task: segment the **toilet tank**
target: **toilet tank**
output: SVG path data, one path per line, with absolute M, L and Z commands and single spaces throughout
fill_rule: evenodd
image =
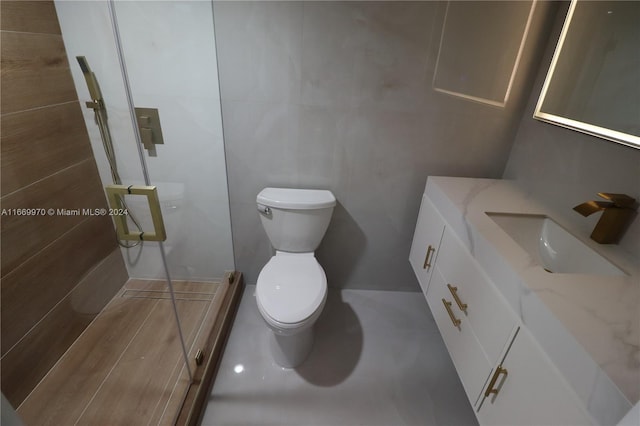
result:
M 319 245 L 328 227 L 336 201 L 334 195 L 327 190 L 294 189 L 284 188 L 265 188 L 258 194 L 257 199 L 258 208 L 262 224 L 269 238 L 272 245 L 276 250 L 288 252 L 313 252 Z

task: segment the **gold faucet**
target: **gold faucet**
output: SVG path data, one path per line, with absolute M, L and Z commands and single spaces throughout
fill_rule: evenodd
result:
M 598 211 L 603 211 L 602 215 L 595 227 L 590 237 L 595 241 L 602 244 L 611 244 L 616 243 L 620 240 L 628 226 L 636 215 L 637 204 L 635 199 L 625 194 L 605 193 L 598 193 L 599 196 L 610 201 L 588 201 L 572 208 L 582 215 L 586 217 Z

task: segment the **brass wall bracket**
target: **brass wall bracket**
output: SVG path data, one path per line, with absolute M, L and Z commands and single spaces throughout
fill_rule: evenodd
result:
M 202 365 L 204 358 L 204 353 L 202 349 L 198 349 L 194 358 L 197 366 L 198 366 Z
M 105 187 L 110 206 L 114 211 L 119 212 L 124 211 L 123 197 L 126 195 L 139 195 L 146 196 L 148 203 L 154 228 L 153 232 L 139 231 L 131 232 L 128 227 L 127 215 L 123 214 L 115 214 L 112 216 L 116 226 L 117 236 L 119 240 L 141 241 L 166 241 L 166 233 L 162 215 L 156 186 L 142 186 L 132 185 L 128 186 L 122 185 L 109 185 Z

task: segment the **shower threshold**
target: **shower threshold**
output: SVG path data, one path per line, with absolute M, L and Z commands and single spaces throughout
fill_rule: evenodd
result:
M 169 424 L 192 425 L 198 423 L 201 410 L 217 368 L 243 287 L 241 273 L 226 274 L 223 282 L 173 281 L 176 303 L 189 356 L 189 365 L 194 377 L 190 383 L 184 361 L 166 282 L 153 280 L 130 279 L 87 328 L 18 408 L 18 413 L 26 424 L 43 425 L 79 424 L 140 425 Z M 199 349 L 204 352 L 204 361 L 196 365 L 195 357 Z

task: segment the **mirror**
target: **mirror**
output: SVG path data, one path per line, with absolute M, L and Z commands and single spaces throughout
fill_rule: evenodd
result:
M 534 115 L 534 118 L 640 149 L 640 1 L 584 1 L 572 0 Z

